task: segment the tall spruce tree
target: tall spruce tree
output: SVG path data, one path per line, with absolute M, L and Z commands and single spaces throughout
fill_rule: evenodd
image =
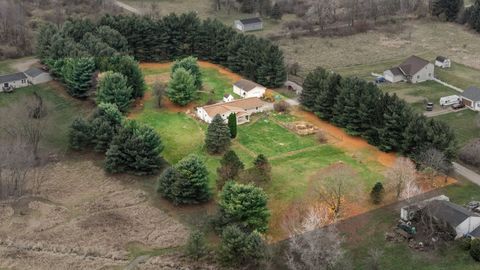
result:
M 325 120 L 332 120 L 334 113 L 334 105 L 338 94 L 342 79 L 340 75 L 335 73 L 329 73 L 326 79 L 326 83 L 324 82 L 318 84 L 319 90 L 315 99 L 313 107 L 313 111 L 321 118 Z
M 161 162 L 161 158 L 160 154 L 163 150 L 163 146 L 160 138 L 153 128 L 140 124 L 133 120 L 128 120 L 123 123 L 122 128 L 115 137 L 114 137 L 106 154 L 105 169 L 111 173 L 116 173 L 129 172 L 138 175 L 146 175 L 156 173 L 160 168 Z
M 93 140 L 93 131 L 90 122 L 82 118 L 76 118 L 72 123 L 70 127 L 69 136 L 69 144 L 71 148 L 77 150 L 81 150 L 85 149 L 91 145 Z
M 172 76 L 172 80 L 169 83 L 167 89 L 167 95 L 172 102 L 182 106 L 185 106 L 196 98 L 196 93 L 195 80 L 189 71 L 185 70 L 185 69 L 181 67 L 176 69 Z
M 92 86 L 92 80 L 93 74 L 95 70 L 95 63 L 92 57 L 83 57 L 68 62 L 70 66 L 69 71 L 64 78 L 67 85 L 67 89 L 69 94 L 74 97 L 81 98 L 85 98 L 89 96 L 89 91 Z
M 235 113 L 231 113 L 228 117 L 228 125 L 230 133 L 230 138 L 235 139 L 237 135 L 237 118 Z
M 171 72 L 171 76 L 173 79 L 173 76 L 178 68 L 183 68 L 188 71 L 190 72 L 194 79 L 194 83 L 196 88 L 199 89 L 202 87 L 202 75 L 199 66 L 197 62 L 197 58 L 190 56 L 176 61 L 175 62 L 172 67 Z
M 230 135 L 230 131 L 227 125 L 219 114 L 217 114 L 209 125 L 207 129 L 205 141 L 206 146 L 207 150 L 210 154 L 220 154 L 225 152 L 230 146 L 231 140 Z
M 277 20 L 281 20 L 283 15 L 282 11 L 278 3 L 275 3 L 272 8 L 271 13 L 270 15 L 272 19 Z
M 117 105 L 118 109 L 123 113 L 127 112 L 132 102 L 132 88 L 127 85 L 127 81 L 126 77 L 119 73 L 109 71 L 104 74 L 101 78 L 97 87 L 97 92 L 96 103 L 109 103 Z
M 138 63 L 133 57 L 124 55 L 117 55 L 112 57 L 100 60 L 100 71 L 111 71 L 120 73 L 127 78 L 127 83 L 132 89 L 132 99 L 142 97 L 146 88 L 144 77 L 141 71 Z
M 300 103 L 307 109 L 312 111 L 315 109 L 316 101 L 322 87 L 325 83 L 325 81 L 328 75 L 327 71 L 321 67 L 317 67 L 315 70 L 307 74 L 303 84 L 303 89 L 300 95 Z M 332 105 L 334 104 L 329 104 Z
M 395 94 L 392 96 L 387 95 L 383 97 L 387 99 L 384 115 L 384 119 L 383 126 L 379 130 L 379 139 L 380 141 L 379 148 L 384 151 L 396 151 L 400 150 L 404 141 L 404 132 L 412 118 L 412 113 L 410 107 L 404 102 L 406 101 L 400 100 Z
M 263 55 L 263 64 L 259 65 L 258 71 L 257 80 L 260 84 L 276 88 L 282 86 L 286 79 L 287 75 L 286 68 L 284 62 L 283 54 L 280 50 L 278 46 L 274 45 L 269 45 Z
M 211 193 L 208 186 L 208 171 L 203 161 L 201 161 L 199 157 L 195 155 L 189 155 L 174 166 L 178 174 L 176 180 L 171 187 L 172 197 L 173 204 L 196 204 L 208 201 L 211 197 Z
M 464 7 L 464 0 L 434 0 L 432 6 L 432 14 L 435 16 L 441 16 L 443 13 L 447 21 L 454 21 L 458 18 L 457 17 L 460 12 Z
M 157 192 L 159 193 L 165 198 L 173 202 L 174 198 L 173 188 L 175 184 L 179 179 L 180 176 L 178 172 L 174 166 L 171 166 L 164 170 L 157 181 Z
M 123 119 L 123 115 L 121 113 L 118 109 L 116 105 L 108 103 L 100 103 L 97 107 L 90 121 L 93 139 L 92 137 L 92 142 L 95 151 L 101 152 L 105 152 L 109 147 L 112 140 L 117 134 L 121 127 Z

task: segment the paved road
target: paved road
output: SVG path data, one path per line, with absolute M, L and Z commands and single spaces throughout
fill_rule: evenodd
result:
M 129 5 L 117 0 L 113 0 L 114 4 L 121 8 L 133 13 L 140 15 L 143 13 L 140 10 Z
M 433 117 L 450 113 L 457 112 L 468 109 L 466 107 L 462 109 L 454 110 L 450 107 L 446 108 L 448 109 L 444 109 L 435 111 L 427 111 L 422 114 L 427 117 Z
M 480 175 L 473 171 L 455 162 L 453 162 L 453 167 L 454 165 L 455 172 L 471 181 L 472 182 L 480 186 Z

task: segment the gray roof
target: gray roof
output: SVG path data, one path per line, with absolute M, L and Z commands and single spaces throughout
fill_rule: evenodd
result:
M 476 87 L 472 86 L 470 87 L 464 91 L 461 95 L 462 96 L 470 100 L 475 101 L 480 101 L 480 89 Z
M 253 17 L 255 18 L 240 19 L 239 21 L 243 24 L 245 25 L 248 24 L 253 24 L 260 23 L 262 22 L 261 18 L 257 17 Z
M 234 85 L 247 92 L 255 88 L 256 87 L 264 87 L 256 83 L 245 79 L 240 79 L 242 80 L 237 81 Z
M 463 207 L 448 201 L 434 200 L 428 204 L 425 208 L 428 214 L 432 215 L 438 219 L 443 221 L 454 227 L 456 227 L 470 217 L 478 217 L 478 215 L 470 211 Z
M 448 58 L 441 56 L 437 56 L 436 59 L 436 61 L 443 62 L 448 59 Z
M 403 62 L 399 67 L 406 76 L 413 76 L 430 63 L 430 62 L 417 56 L 413 55 Z
M 394 76 L 403 75 L 403 73 L 400 69 L 399 67 L 393 67 L 395 68 L 391 68 L 390 70 Z
M 4 75 L 1 75 L 0 78 L 0 83 L 3 83 L 16 81 L 24 79 L 27 79 L 27 77 L 23 72 L 20 72 L 16 73 Z
M 36 77 L 46 72 L 44 72 L 44 71 L 38 68 L 34 67 L 33 67 L 23 72 L 26 74 L 26 75 L 32 77 Z
M 480 226 L 478 227 L 470 233 L 470 235 L 476 238 L 480 238 Z

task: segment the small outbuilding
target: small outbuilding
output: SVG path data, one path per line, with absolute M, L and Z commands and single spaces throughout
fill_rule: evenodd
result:
M 254 97 L 260 98 L 263 97 L 266 91 L 266 87 L 251 81 L 244 79 L 242 79 L 238 81 L 233 85 L 233 92 L 243 98 L 247 98 Z
M 441 68 L 450 68 L 451 66 L 451 60 L 448 58 L 441 56 L 437 56 L 436 60 L 435 61 L 435 66 L 437 66 Z
M 225 94 L 223 97 L 223 101 L 225 102 L 229 102 L 234 100 L 234 99 L 233 95 L 229 94 Z
M 27 76 L 22 72 L 17 72 L 19 73 L 15 73 L 6 75 L 1 75 L 0 78 L 0 92 L 8 92 L 12 91 L 17 88 L 28 86 Z
M 32 67 L 23 72 L 25 73 L 26 77 L 27 75 L 28 82 L 34 85 L 48 82 L 52 80 L 50 74 L 38 68 L 34 67 Z
M 480 111 L 480 89 L 472 86 L 467 89 L 461 94 L 461 98 L 464 105 L 469 108 L 476 111 Z
M 400 69 L 399 67 L 395 67 L 385 71 L 383 75 L 386 81 L 393 83 L 402 82 L 400 81 L 405 81 L 405 79 L 404 75 Z
M 249 18 L 245 19 L 235 20 L 234 24 L 235 28 L 243 32 L 253 31 L 262 30 L 263 28 L 263 23 L 262 19 L 258 17 L 253 17 L 255 18 Z

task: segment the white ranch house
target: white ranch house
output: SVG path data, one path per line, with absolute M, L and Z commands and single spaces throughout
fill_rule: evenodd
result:
M 384 71 L 383 75 L 386 80 L 393 83 L 404 81 L 406 81 L 414 84 L 434 79 L 434 71 L 435 67 L 433 64 L 426 60 L 416 56 L 411 56 L 400 65 L 392 68 L 388 70 Z
M 269 104 L 256 97 L 251 97 L 237 100 L 199 107 L 196 109 L 196 113 L 197 117 L 207 123 L 211 123 L 215 115 L 219 114 L 226 122 L 230 114 L 234 113 L 237 117 L 237 124 L 241 124 L 249 122 L 252 114 L 258 113 L 270 110 L 273 108 Z
M 19 72 L 11 74 L 4 75 L 0 75 L 0 92 L 8 92 L 12 91 L 17 88 L 25 87 L 30 85 L 34 85 L 44 83 L 52 80 L 51 76 L 46 72 L 40 69 L 33 67 L 23 72 Z
M 263 86 L 251 81 L 244 79 L 242 79 L 238 81 L 233 85 L 233 92 L 243 98 L 247 98 L 254 97 L 260 98 L 263 97 L 266 91 L 266 87 Z

